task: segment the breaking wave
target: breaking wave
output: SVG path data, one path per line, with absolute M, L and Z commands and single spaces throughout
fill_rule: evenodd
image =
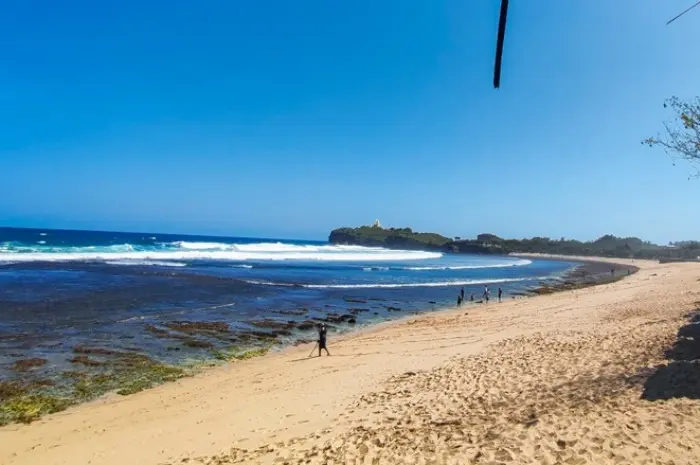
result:
M 248 280 L 244 281 L 251 284 L 287 287 L 300 287 L 314 289 L 363 289 L 386 288 L 403 288 L 426 287 L 444 287 L 493 284 L 511 282 L 533 281 L 537 280 L 548 279 L 545 277 L 529 277 L 525 278 L 512 278 L 461 280 L 434 282 L 390 283 L 392 284 L 380 283 L 342 284 L 302 284 L 280 283 L 266 281 Z
M 477 265 L 478 264 L 470 265 L 448 266 L 423 266 L 405 267 L 404 270 L 419 271 L 429 271 L 452 270 L 478 269 L 491 268 L 503 268 L 519 266 L 526 266 L 532 264 L 532 260 L 523 259 L 522 259 L 504 263 Z
M 185 263 L 170 261 L 162 261 L 140 260 L 124 260 L 122 261 L 105 261 L 105 263 L 111 265 L 134 266 L 152 266 L 175 267 L 185 267 L 188 265 Z
M 159 243 L 147 246 L 126 244 L 103 246 L 88 246 L 74 247 L 38 245 L 34 244 L 0 243 L 0 262 L 10 263 L 27 262 L 56 262 L 77 261 L 132 262 L 193 261 L 198 260 L 221 261 L 265 261 L 288 260 L 308 261 L 355 262 L 418 260 L 440 258 L 442 253 L 401 250 L 393 250 L 371 247 L 332 245 L 304 245 L 279 242 L 242 244 L 230 243 L 177 241 L 170 243 Z

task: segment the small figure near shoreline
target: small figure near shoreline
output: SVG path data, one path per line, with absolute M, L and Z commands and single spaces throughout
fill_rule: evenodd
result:
M 502 290 L 499 286 L 498 291 L 498 300 L 500 304 L 502 301 Z
M 485 302 L 488 303 L 489 301 L 490 295 L 490 291 L 488 287 L 489 286 L 485 286 L 484 290 L 484 294 L 483 294 Z
M 319 348 L 319 352 L 318 356 L 321 357 L 322 353 L 322 349 L 326 351 L 328 357 L 330 354 L 327 348 L 327 326 L 323 322 L 318 329 L 319 337 L 318 344 Z

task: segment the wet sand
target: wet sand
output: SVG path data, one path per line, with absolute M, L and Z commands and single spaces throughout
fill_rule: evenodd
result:
M 48 464 L 305 463 L 416 463 L 585 464 L 700 463 L 700 368 L 693 360 L 700 352 L 691 339 L 676 337 L 693 333 L 689 313 L 700 305 L 700 263 L 660 264 L 636 260 L 639 272 L 614 283 L 525 299 L 471 306 L 391 322 L 329 342 L 332 357 L 308 358 L 312 345 L 296 347 L 257 359 L 238 362 L 127 397 L 111 396 L 47 417 L 30 425 L 12 425 L 0 428 L 0 464 Z

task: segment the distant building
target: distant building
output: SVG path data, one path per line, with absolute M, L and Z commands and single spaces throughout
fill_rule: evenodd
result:
M 381 228 L 380 220 L 376 219 L 373 225 L 373 227 L 380 228 Z

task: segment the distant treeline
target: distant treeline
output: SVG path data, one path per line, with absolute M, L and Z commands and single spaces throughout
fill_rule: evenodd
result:
M 546 237 L 537 237 L 525 239 L 505 239 L 493 234 L 479 234 L 476 239 L 449 238 L 435 233 L 417 233 L 408 228 L 384 228 L 373 226 L 364 226 L 356 228 L 340 228 L 332 231 L 329 238 L 330 243 L 409 249 L 436 250 L 457 253 L 497 254 L 522 253 L 536 253 L 650 259 L 696 259 L 700 254 L 700 241 L 682 241 L 663 246 L 644 241 L 636 237 L 618 237 L 611 235 L 605 235 L 593 241 L 585 242 L 563 238 L 553 239 Z

